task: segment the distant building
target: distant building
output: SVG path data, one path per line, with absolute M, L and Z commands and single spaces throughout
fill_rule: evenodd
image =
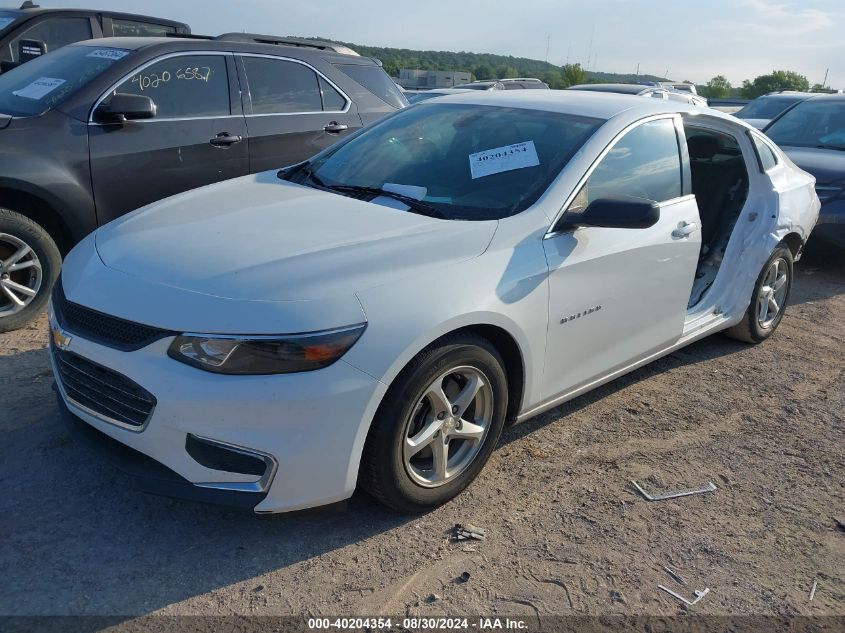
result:
M 472 81 L 471 73 L 467 72 L 439 71 L 435 71 L 412 69 L 400 69 L 398 84 L 404 88 L 420 89 L 449 88 L 459 84 L 468 83 Z

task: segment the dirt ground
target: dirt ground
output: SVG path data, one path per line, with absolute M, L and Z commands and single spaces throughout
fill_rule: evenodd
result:
M 0 336 L 0 536 L 0 615 L 80 614 L 199 614 L 452 615 L 621 614 L 676 615 L 688 610 L 696 614 L 845 615 L 845 532 L 833 518 L 845 519 L 845 267 L 820 260 L 800 263 L 790 309 L 773 339 L 755 348 L 715 335 L 507 432 L 484 471 L 467 492 L 441 509 L 419 517 L 395 516 L 359 493 L 345 507 L 287 515 L 260 516 L 144 495 L 126 487 L 124 477 L 95 461 L 68 437 L 55 413 L 43 318 L 25 330 Z M 632 478 L 654 493 L 715 482 L 717 492 L 676 500 L 648 503 L 630 488 Z M 450 543 L 446 532 L 458 521 L 486 528 L 484 542 Z M 688 608 L 656 588 L 661 583 L 691 598 L 694 590 L 711 589 L 697 605 Z M 674 568 L 688 583 L 681 587 L 662 568 Z M 808 599 L 814 580 L 818 584 L 813 602 Z

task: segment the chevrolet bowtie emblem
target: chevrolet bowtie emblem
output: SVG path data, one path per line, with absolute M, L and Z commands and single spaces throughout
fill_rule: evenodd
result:
M 51 335 L 54 345 L 60 349 L 66 349 L 70 343 L 72 337 L 66 334 L 56 325 L 51 324 Z

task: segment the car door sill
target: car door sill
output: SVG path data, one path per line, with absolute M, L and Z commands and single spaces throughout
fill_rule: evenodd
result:
M 722 316 L 718 316 L 708 323 L 696 326 L 690 333 L 685 326 L 685 332 L 677 342 L 657 352 L 653 353 L 622 368 L 613 371 L 601 377 L 592 380 L 588 383 L 567 392 L 563 392 L 530 409 L 519 414 L 516 419 L 517 424 L 563 404 L 568 401 L 641 367 L 659 358 L 669 354 L 693 342 L 724 328 L 724 323 L 726 319 Z

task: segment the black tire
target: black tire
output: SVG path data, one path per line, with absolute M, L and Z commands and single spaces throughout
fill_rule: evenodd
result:
M 725 330 L 725 334 L 730 337 L 741 341 L 754 344 L 760 343 L 772 335 L 783 318 L 788 302 L 794 275 L 794 259 L 791 251 L 786 244 L 780 243 L 775 249 L 758 276 L 748 307 L 742 319 L 737 325 Z M 783 261 L 786 267 L 786 289 L 779 311 L 771 323 L 764 327 L 761 323 L 758 311 L 758 298 L 765 283 L 767 273 L 777 259 Z
M 484 338 L 471 334 L 458 334 L 441 339 L 414 358 L 391 385 L 375 417 L 365 445 L 359 477 L 360 486 L 382 503 L 399 512 L 416 513 L 436 507 L 455 497 L 470 484 L 483 467 L 495 448 L 505 422 L 508 398 L 507 380 L 502 359 L 493 345 Z M 448 370 L 466 366 L 479 370 L 486 378 L 492 393 L 492 418 L 473 460 L 452 479 L 434 488 L 422 486 L 413 479 L 406 468 L 402 450 L 407 432 L 406 423 L 429 385 Z
M 49 299 L 51 289 L 60 271 L 62 259 L 56 243 L 42 227 L 30 219 L 12 210 L 0 208 L 0 234 L 6 234 L 21 241 L 31 248 L 41 266 L 41 275 L 40 288 L 37 293 L 26 306 L 15 312 L 0 316 L 0 332 L 8 332 L 24 326 L 43 311 Z M 11 300 L 5 293 L 0 293 L 0 313 L 12 306 Z M 0 249 L 4 250 L 0 255 L 0 259 L 8 258 L 12 244 L 0 241 Z M 10 273 L 0 270 L 0 276 Z

